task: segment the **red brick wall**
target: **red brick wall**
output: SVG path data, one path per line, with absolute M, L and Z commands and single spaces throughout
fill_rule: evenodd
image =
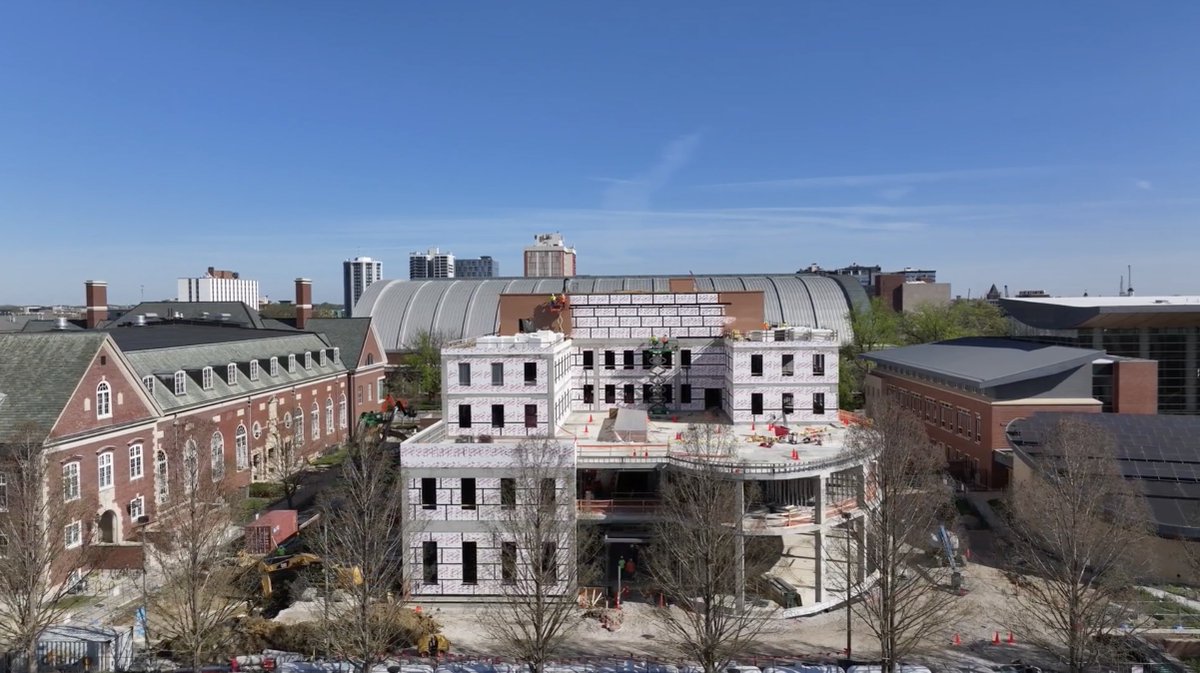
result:
M 932 420 L 926 420 L 923 405 L 919 413 L 930 440 L 946 446 L 950 455 L 957 451 L 970 459 L 978 461 L 979 479 L 984 485 L 997 488 L 1004 486 L 1005 476 L 994 472 L 993 465 L 993 450 L 1008 448 L 1005 430 L 1010 421 L 1041 411 L 1098 412 L 1102 409 L 1098 401 L 1079 405 L 1027 404 L 1015 405 L 995 404 L 990 400 L 958 390 L 896 376 L 887 372 L 876 370 L 869 375 L 878 379 L 886 396 L 889 386 L 917 394 L 923 400 L 930 397 L 935 403 L 935 413 Z M 957 434 L 957 411 L 961 407 L 971 415 L 970 436 Z M 941 403 L 951 404 L 950 426 L 944 429 L 940 422 Z M 982 428 L 980 442 L 974 440 L 974 418 L 977 413 L 980 417 Z
M 1113 381 L 1114 411 L 1118 413 L 1149 414 L 1156 414 L 1158 410 L 1158 363 L 1153 360 L 1123 360 L 1113 363 Z
M 107 344 L 100 349 L 87 370 L 50 435 L 51 439 L 58 439 L 88 432 L 101 431 L 106 428 L 125 425 L 154 417 L 152 409 L 141 397 L 140 380 L 133 374 L 114 356 L 113 349 Z M 98 420 L 96 410 L 96 389 L 102 380 L 110 385 L 112 417 Z
M 875 277 L 875 295 L 881 298 L 885 304 L 894 311 L 898 312 L 902 310 L 901 299 L 899 292 L 904 283 L 905 274 L 881 274 Z

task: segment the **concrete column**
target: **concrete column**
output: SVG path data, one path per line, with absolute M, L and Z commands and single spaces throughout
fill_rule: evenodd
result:
M 815 571 L 815 603 L 822 603 L 825 599 L 825 558 L 826 536 L 823 530 L 819 529 L 814 535 Z
M 826 570 L 827 542 L 824 526 L 826 520 L 827 492 L 826 480 L 830 477 L 830 473 L 823 473 L 816 478 L 816 486 L 814 496 L 814 522 L 820 526 L 814 536 L 815 566 L 815 599 L 818 604 L 826 599 L 825 585 L 827 576 Z
M 1199 411 L 1197 404 L 1197 395 L 1200 384 L 1200 364 L 1197 360 L 1197 350 L 1200 339 L 1200 329 L 1192 328 L 1187 331 L 1185 339 L 1185 366 L 1184 385 L 1185 403 L 1187 412 L 1192 413 Z
M 859 583 L 865 582 L 866 576 L 867 547 L 866 542 L 866 527 L 864 518 L 857 518 L 854 523 L 856 543 L 857 562 L 856 581 Z

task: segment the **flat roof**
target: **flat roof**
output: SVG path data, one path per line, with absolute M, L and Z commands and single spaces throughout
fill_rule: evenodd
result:
M 1200 326 L 1200 296 L 1190 295 L 1168 296 L 1136 296 L 1043 297 L 1003 298 L 999 300 L 1003 309 L 1016 320 L 1033 327 L 1047 329 L 1071 329 L 1084 327 L 1107 328 L 1168 327 Z
M 867 353 L 861 357 L 888 369 L 913 372 L 938 380 L 983 389 L 1063 372 L 1091 362 L 1104 355 L 1103 351 L 1033 343 L 1001 338 L 970 337 L 946 341 L 902 347 Z
M 1008 439 L 1015 452 L 1026 462 L 1036 462 L 1048 456 L 1040 450 L 1042 444 L 1062 420 L 1079 420 L 1097 426 L 1112 436 L 1115 443 L 1119 468 L 1126 479 L 1135 482 L 1147 500 L 1151 516 L 1161 536 L 1200 539 L 1200 417 L 1180 415 L 1161 416 L 1140 414 L 1040 412 L 1011 422 L 1008 428 Z

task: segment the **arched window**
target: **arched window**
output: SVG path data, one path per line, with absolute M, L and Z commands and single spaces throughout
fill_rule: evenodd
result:
M 195 490 L 199 483 L 198 452 L 198 448 L 197 444 L 192 438 L 186 442 L 183 454 L 183 485 L 185 493 L 190 494 Z
M 311 408 L 311 424 L 311 435 L 313 440 L 316 441 L 320 439 L 320 408 L 318 403 L 314 401 Z
M 335 427 L 334 408 L 332 398 L 327 398 L 325 409 L 325 429 L 327 435 L 333 435 Z
M 219 431 L 215 431 L 212 436 L 210 444 L 211 454 L 211 464 L 212 480 L 215 482 L 223 479 L 225 470 L 224 443 L 223 436 Z
M 155 485 L 156 503 L 163 504 L 167 502 L 169 497 L 169 469 L 166 451 L 158 450 L 155 455 Z
M 304 427 L 304 413 L 301 407 L 297 407 L 295 411 L 294 420 L 295 420 L 294 437 L 295 444 L 298 446 L 303 446 L 305 438 Z
M 343 392 L 340 397 L 339 406 L 339 420 L 340 426 L 343 430 L 347 428 L 347 398 L 345 393 Z
M 107 382 L 100 382 L 97 387 L 96 392 L 96 411 L 98 420 L 112 417 L 111 400 L 111 388 Z
M 240 471 L 247 469 L 249 465 L 248 450 L 248 440 L 246 427 L 240 423 L 235 432 L 235 453 L 236 469 Z
M 374 364 L 374 357 L 373 353 L 369 353 L 367 354 L 366 365 L 370 365 Z

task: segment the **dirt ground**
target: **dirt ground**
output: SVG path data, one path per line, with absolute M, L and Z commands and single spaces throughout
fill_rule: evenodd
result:
M 1039 657 L 1021 645 L 1019 634 L 1014 634 L 1015 644 L 1007 644 L 1009 629 L 1006 617 L 1011 609 L 1012 586 L 995 564 L 990 532 L 978 531 L 971 534 L 972 559 L 965 571 L 966 595 L 959 598 L 962 616 L 948 621 L 942 630 L 927 641 L 921 654 L 912 658 L 917 662 L 945 666 L 972 667 L 1015 661 L 1037 662 Z M 655 608 L 644 603 L 628 602 L 624 608 L 624 625 L 616 632 L 605 631 L 595 620 L 582 618 L 564 658 L 599 657 L 628 657 L 675 661 L 683 659 L 654 613 Z M 791 661 L 837 660 L 843 656 L 846 636 L 846 612 L 840 609 L 805 618 L 774 620 L 761 636 L 758 645 L 745 663 L 758 658 L 760 664 L 772 659 Z M 497 648 L 480 626 L 479 614 L 483 607 L 427 604 L 422 609 L 439 620 L 455 654 L 495 656 Z M 877 648 L 865 625 L 856 621 L 853 626 L 853 658 L 868 660 L 877 654 Z M 998 632 L 1002 643 L 997 647 L 991 643 Z M 957 633 L 962 644 L 952 644 Z

